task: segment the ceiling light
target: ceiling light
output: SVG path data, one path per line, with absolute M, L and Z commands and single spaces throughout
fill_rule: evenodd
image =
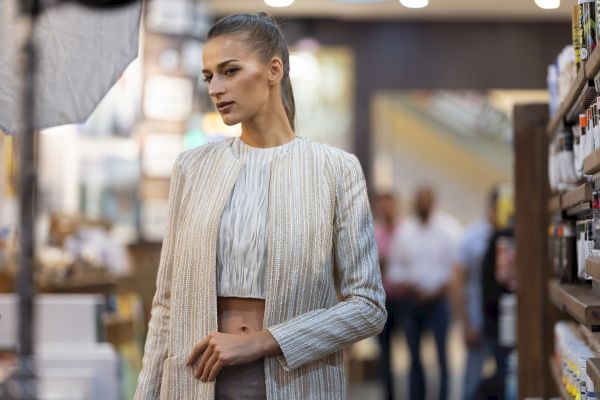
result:
M 367 4 L 380 3 L 385 1 L 387 0 L 333 0 L 334 2 L 341 3 L 360 4 Z
M 294 1 L 295 0 L 264 0 L 265 4 L 271 7 L 286 7 L 291 5 Z
M 429 4 L 429 0 L 400 0 L 400 2 L 404 7 L 411 8 L 423 8 L 428 6 Z
M 559 8 L 560 4 L 560 0 L 535 0 L 536 5 L 541 8 L 544 9 L 555 9 Z

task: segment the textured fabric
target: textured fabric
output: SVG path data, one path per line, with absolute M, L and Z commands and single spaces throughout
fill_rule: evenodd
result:
M 345 346 L 380 332 L 386 320 L 385 301 L 364 177 L 357 158 L 340 150 L 299 137 L 285 153 L 273 158 L 270 186 L 267 265 L 265 275 L 265 310 L 264 325 L 278 342 L 284 354 L 264 358 L 267 400 L 344 399 L 346 395 L 346 376 L 342 351 Z M 142 368 L 135 397 L 139 400 L 214 400 L 214 383 L 204 383 L 194 378 L 193 371 L 185 362 L 193 346 L 211 332 L 217 331 L 216 253 L 221 216 L 244 164 L 231 153 L 231 141 L 209 144 L 183 153 L 176 162 L 171 188 L 168 227 L 165 235 Z
M 217 248 L 217 290 L 218 296 L 264 299 L 264 275 L 267 261 L 268 193 L 272 159 L 277 154 L 284 154 L 294 140 L 281 146 L 267 148 L 258 148 L 247 145 L 240 138 L 234 138 L 232 145 L 233 154 L 245 164 L 237 180 L 229 201 L 222 215 Z
M 219 374 L 216 382 L 215 397 L 216 400 L 266 400 L 266 392 L 264 366 L 264 360 L 260 359 L 251 363 L 232 366 L 223 368 Z

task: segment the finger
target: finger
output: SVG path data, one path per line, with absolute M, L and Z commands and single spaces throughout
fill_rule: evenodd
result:
M 219 359 L 219 355 L 215 352 L 214 352 L 204 367 L 203 374 L 202 372 L 201 381 L 206 382 L 212 370 L 212 369 Z
M 211 358 L 214 353 L 214 349 L 212 346 L 208 346 L 207 348 L 202 355 L 198 368 L 196 369 L 196 373 L 195 375 L 198 379 L 203 375 L 206 364 L 210 358 Z
M 208 377 L 208 381 L 214 381 L 221 370 L 225 367 L 225 363 L 217 358 L 217 362 L 214 364 Z
M 193 348 L 193 349 L 188 358 L 187 365 L 190 366 L 194 364 L 198 358 L 205 350 L 208 344 L 208 339 L 206 338 L 202 340 Z

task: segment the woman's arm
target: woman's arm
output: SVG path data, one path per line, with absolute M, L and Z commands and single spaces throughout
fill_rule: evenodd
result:
M 296 317 L 267 329 L 278 343 L 283 354 L 278 357 L 284 369 L 290 370 L 324 357 L 348 345 L 378 333 L 382 330 L 387 316 L 385 308 L 385 298 L 378 261 L 378 253 L 374 239 L 372 215 L 369 206 L 364 176 L 358 159 L 353 155 L 347 155 L 338 179 L 334 227 L 334 244 L 335 267 L 341 281 L 340 291 L 343 301 L 328 309 L 318 309 Z
M 163 363 L 167 353 L 167 342 L 170 319 L 170 305 L 172 274 L 178 215 L 183 184 L 182 160 L 185 156 L 181 154 L 176 160 L 170 184 L 168 222 L 163 242 L 157 279 L 157 288 L 153 300 L 149 328 L 144 350 L 143 367 L 138 379 L 138 384 L 135 395 L 135 400 L 155 400 L 159 399 Z

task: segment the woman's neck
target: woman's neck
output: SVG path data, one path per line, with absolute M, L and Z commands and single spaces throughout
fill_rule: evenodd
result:
M 253 117 L 252 119 L 242 122 L 242 130 L 241 139 L 246 143 L 254 147 L 273 147 L 282 145 L 288 143 L 296 136 L 292 129 L 280 99 L 272 104 L 268 104 Z

